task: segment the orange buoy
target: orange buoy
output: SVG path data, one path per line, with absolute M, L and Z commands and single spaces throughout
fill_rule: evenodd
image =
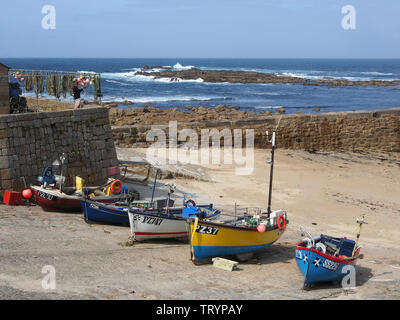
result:
M 122 188 L 122 182 L 119 180 L 115 180 L 111 185 L 110 189 L 113 194 L 117 194 L 121 192 Z
M 23 198 L 28 199 L 32 198 L 33 194 L 31 189 L 25 189 L 27 190 L 23 190 L 22 193 Z
M 286 227 L 286 223 L 285 219 L 282 215 L 278 217 L 277 224 L 280 231 L 281 229 L 281 231 L 285 229 Z

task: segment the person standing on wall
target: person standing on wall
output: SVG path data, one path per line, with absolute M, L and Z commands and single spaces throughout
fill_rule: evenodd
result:
M 81 92 L 85 89 L 79 87 L 78 81 L 75 81 L 74 84 L 73 90 L 73 94 L 75 102 L 75 106 L 74 109 L 77 109 L 82 108 L 83 104 L 82 105 Z

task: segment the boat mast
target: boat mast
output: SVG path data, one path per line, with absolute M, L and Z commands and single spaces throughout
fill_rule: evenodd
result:
M 268 141 L 272 143 L 271 152 L 271 159 L 268 161 L 267 162 L 271 164 L 270 175 L 269 191 L 268 202 L 268 207 L 267 212 L 269 216 L 271 212 L 271 209 L 272 193 L 273 179 L 274 159 L 275 146 L 276 138 L 276 132 L 279 126 L 282 116 L 281 116 L 275 129 L 272 134 L 272 139 Z M 267 140 L 268 140 L 269 134 L 268 130 L 267 132 L 266 130 Z
M 271 207 L 272 193 L 273 177 L 274 159 L 275 140 L 276 134 L 274 131 L 272 135 L 272 141 L 271 139 L 272 144 L 271 155 L 271 163 L 270 176 L 269 191 L 268 204 L 268 208 L 267 210 L 268 216 L 271 212 Z M 267 133 L 268 135 L 268 132 Z
M 154 179 L 154 183 L 153 187 L 151 200 L 150 205 L 152 207 L 153 207 L 154 197 L 157 181 L 157 177 L 159 173 L 159 169 L 156 169 L 155 177 Z

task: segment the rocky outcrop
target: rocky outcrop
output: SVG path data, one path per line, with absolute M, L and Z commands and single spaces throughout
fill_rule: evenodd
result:
M 400 80 L 392 81 L 375 80 L 363 81 L 352 81 L 344 79 L 327 79 L 313 80 L 305 78 L 271 74 L 246 71 L 218 70 L 202 70 L 195 68 L 192 69 L 179 71 L 169 70 L 149 73 L 147 72 L 137 72 L 138 75 L 151 76 L 156 78 L 165 78 L 189 80 L 196 80 L 200 78 L 206 82 L 217 83 L 225 82 L 234 83 L 285 83 L 309 85 L 323 85 L 336 87 L 337 86 L 395 86 L 400 84 Z

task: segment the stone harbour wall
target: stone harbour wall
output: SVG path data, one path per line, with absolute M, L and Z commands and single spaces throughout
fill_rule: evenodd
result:
M 386 109 L 388 110 L 316 114 L 310 115 L 283 115 L 277 133 L 277 147 L 287 149 L 299 149 L 311 151 L 377 151 L 400 152 L 400 109 Z M 245 136 L 245 129 L 254 129 L 255 147 L 268 149 L 270 145 L 267 141 L 265 131 L 272 131 L 276 126 L 281 116 L 280 115 L 229 121 L 213 121 L 182 123 L 178 123 L 178 130 L 185 128 L 194 129 L 200 138 L 201 130 L 215 128 L 220 131 L 226 128 L 231 130 L 232 134 L 234 129 L 243 129 L 243 140 Z M 121 147 L 146 146 L 153 144 L 146 142 L 147 133 L 152 127 L 151 125 L 136 125 L 113 127 L 113 134 L 116 144 Z M 168 135 L 168 124 L 159 126 L 153 126 L 161 129 Z M 223 139 L 220 144 L 223 145 Z
M 87 185 L 100 185 L 107 181 L 109 167 L 118 165 L 118 161 L 110 124 L 108 109 L 101 107 L 92 107 L 83 109 L 62 111 L 31 113 L 0 116 L 0 191 L 2 195 L 5 190 L 21 190 L 24 186 L 23 177 L 27 184 L 36 183 L 38 176 L 42 175 L 45 168 L 64 153 L 67 155 L 68 162 L 67 181 L 72 183 L 77 174 L 86 180 Z
M 7 114 L 10 112 L 9 99 L 10 99 L 9 94 L 9 88 L 8 75 L 2 74 L 0 72 L 0 114 Z

